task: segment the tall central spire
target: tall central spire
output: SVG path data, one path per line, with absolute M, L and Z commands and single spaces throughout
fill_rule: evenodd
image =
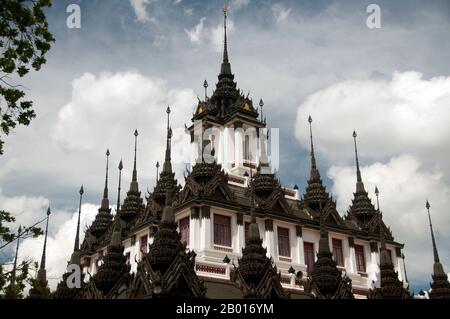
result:
M 104 190 L 103 197 L 102 201 L 101 208 L 108 209 L 109 209 L 108 189 L 108 176 L 109 162 L 109 158 L 110 154 L 109 149 L 107 149 L 106 156 L 107 156 L 106 165 L 106 173 Z
M 170 116 L 171 110 L 169 106 L 168 106 L 166 110 L 167 116 L 167 133 L 166 144 L 165 161 L 163 165 L 163 172 L 170 173 L 172 172 L 171 159 L 171 145 L 172 131 L 170 125 Z
M 356 131 L 353 131 L 354 144 L 355 152 L 356 163 L 357 173 L 357 179 L 356 192 L 358 193 L 363 192 L 365 191 L 363 182 L 362 181 L 361 173 L 360 170 L 358 154 L 357 147 L 356 138 L 357 136 Z
M 227 17 L 228 7 L 226 2 L 225 1 L 223 9 L 224 17 L 224 43 L 223 56 L 223 60 L 221 68 L 221 74 L 224 74 L 231 75 L 231 66 L 229 62 L 228 52 L 227 35 Z
M 38 278 L 42 280 L 42 281 L 46 281 L 46 271 L 45 267 L 46 263 L 46 250 L 48 231 L 49 217 L 51 213 L 50 208 L 51 207 L 48 207 L 47 212 L 47 217 L 45 235 L 43 251 L 41 259 L 40 267 L 38 273 Z
M 74 251 L 78 251 L 80 249 L 79 245 L 79 241 L 80 223 L 81 209 L 82 201 L 82 197 L 84 192 L 83 185 L 82 185 L 79 191 L 80 196 L 79 203 L 79 208 L 78 217 L 76 234 L 74 246 Z

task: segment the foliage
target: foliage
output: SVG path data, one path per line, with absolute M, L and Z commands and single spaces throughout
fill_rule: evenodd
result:
M 48 28 L 48 23 L 44 13 L 44 9 L 51 6 L 52 0 L 0 0 L 0 7 L 0 127 L 0 155 L 3 154 L 3 149 L 4 141 L 2 135 L 9 135 L 11 131 L 18 124 L 27 126 L 36 115 L 32 107 L 34 102 L 23 100 L 25 94 L 20 85 L 14 85 L 11 81 L 10 75 L 21 77 L 25 76 L 31 69 L 40 70 L 41 66 L 46 63 L 45 55 L 49 50 L 54 39 Z
M 32 260 L 24 260 L 17 266 L 15 272 L 13 269 L 6 271 L 4 265 L 0 265 L 0 298 L 17 299 L 23 298 L 23 290 L 25 287 L 26 282 L 33 283 L 30 278 L 29 270 L 33 262 Z M 41 220 L 29 227 L 21 228 L 13 232 L 8 226 L 4 224 L 14 222 L 15 218 L 8 212 L 0 211 L 0 250 L 18 239 L 22 240 L 31 237 L 35 238 L 43 234 L 42 228 L 37 227 L 38 224 L 46 219 Z M 33 266 L 37 269 L 37 264 Z
M 0 271 L 0 283 L 4 282 L 3 286 L 0 289 L 0 298 L 11 299 L 23 299 L 23 291 L 27 282 L 29 277 L 29 267 L 32 261 L 25 260 L 20 263 L 15 272 L 11 271 L 13 270 L 4 273 Z M 9 285 L 5 286 L 6 282 Z M 14 282 L 14 284 L 10 283 Z

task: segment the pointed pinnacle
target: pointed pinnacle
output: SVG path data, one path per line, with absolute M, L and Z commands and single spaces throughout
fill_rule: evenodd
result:
M 261 108 L 262 107 L 264 106 L 264 103 L 261 97 L 259 104 Z
M 121 158 L 118 168 L 120 170 L 124 169 L 123 168 L 123 165 L 122 160 Z
M 79 191 L 79 194 L 82 195 L 84 194 L 84 189 L 82 184 L 81 187 Z
M 208 83 L 206 79 L 205 80 L 203 84 L 203 87 L 206 89 L 208 87 Z

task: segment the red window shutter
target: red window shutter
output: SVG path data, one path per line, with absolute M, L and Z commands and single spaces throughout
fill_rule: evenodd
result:
M 339 266 L 344 267 L 344 260 L 342 244 L 342 240 L 333 238 L 332 240 L 333 252 L 333 257 L 338 267 Z
M 365 260 L 364 247 L 360 245 L 354 245 L 356 261 L 357 265 L 357 271 L 360 272 L 366 272 L 366 264 Z
M 231 219 L 229 216 L 225 216 L 216 214 L 214 214 L 214 244 L 218 245 L 223 246 L 231 247 Z
M 279 227 L 277 228 L 278 238 L 278 245 L 279 255 L 285 257 L 290 257 L 291 255 L 290 248 L 289 233 L 289 229 Z
M 304 251 L 305 263 L 307 267 L 307 272 L 310 272 L 314 270 L 314 264 L 315 260 L 314 253 L 314 244 L 309 242 L 304 242 Z

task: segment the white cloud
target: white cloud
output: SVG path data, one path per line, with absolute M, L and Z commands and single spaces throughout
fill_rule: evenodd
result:
M 298 109 L 296 125 L 296 137 L 306 148 L 308 144 L 308 132 L 307 119 L 310 114 L 315 119 L 314 128 L 314 136 L 317 148 L 324 152 L 330 157 L 335 159 L 353 157 L 351 132 L 355 129 L 359 133 L 358 144 L 362 156 L 378 157 L 399 155 L 407 152 L 418 157 L 422 160 L 440 161 L 442 165 L 447 165 L 450 148 L 450 128 L 448 124 L 450 120 L 450 77 L 441 76 L 423 80 L 421 72 L 394 72 L 391 80 L 369 80 L 360 81 L 350 80 L 338 83 L 310 95 Z
M 12 227 L 18 227 L 19 225 L 26 226 L 30 226 L 40 220 L 45 218 L 47 209 L 50 203 L 48 199 L 41 196 L 36 197 L 30 196 L 16 196 L 10 197 L 2 195 L 2 191 L 0 188 L 0 210 L 4 210 L 10 213 L 16 220 Z
M 154 167 L 154 163 L 163 159 L 165 149 L 167 106 L 171 106 L 171 125 L 174 133 L 181 136 L 174 136 L 173 163 L 184 163 L 189 162 L 189 156 L 181 158 L 176 155 L 187 153 L 183 151 L 189 143 L 189 136 L 184 133 L 184 124 L 192 115 L 192 110 L 196 101 L 194 93 L 191 89 L 169 89 L 166 82 L 157 78 L 148 78 L 137 72 L 127 72 L 123 73 L 103 73 L 97 76 L 88 72 L 72 82 L 72 96 L 70 101 L 61 108 L 53 128 L 52 137 L 59 147 L 69 152 L 90 151 L 96 150 L 100 165 L 105 149 L 110 148 L 112 161 L 117 162 L 123 157 L 125 167 L 124 172 L 126 181 L 131 173 L 134 139 L 133 133 L 135 128 L 139 130 L 138 147 L 138 161 L 139 177 L 154 178 L 154 173 L 150 167 Z
M 276 4 L 272 6 L 272 12 L 276 22 L 281 25 L 286 24 L 292 11 L 292 8 L 286 8 L 279 4 Z
M 189 30 L 185 29 L 186 34 L 188 35 L 189 39 L 192 43 L 201 43 L 206 35 L 206 30 L 204 24 L 204 23 L 206 19 L 205 17 L 202 17 L 197 25 L 193 28 Z
M 442 251 L 448 250 L 450 227 L 447 210 L 450 204 L 450 188 L 448 182 L 450 171 L 448 160 L 450 145 L 450 129 L 448 125 L 450 121 L 450 77 L 435 77 L 425 80 L 419 72 L 409 72 L 394 72 L 391 79 L 380 77 L 364 80 L 349 80 L 337 83 L 311 94 L 298 108 L 296 124 L 296 137 L 305 148 L 309 148 L 309 130 L 307 119 L 310 114 L 313 118 L 315 146 L 320 152 L 319 157 L 335 163 L 327 172 L 333 183 L 332 192 L 337 198 L 339 212 L 346 212 L 351 202 L 355 185 L 355 171 L 352 132 L 354 128 L 358 133 L 358 148 L 364 183 L 374 203 L 375 199 L 374 188 L 376 184 L 380 190 L 380 203 L 387 225 L 391 227 L 395 238 L 405 244 L 406 265 L 411 278 L 416 281 L 423 281 L 432 272 L 431 244 L 425 207 L 425 200 L 430 199 L 435 228 Z M 449 265 L 448 256 L 442 255 L 444 264 Z
M 144 23 L 149 22 L 155 22 L 155 19 L 148 14 L 147 7 L 152 3 L 157 1 L 159 0 L 130 0 L 130 2 L 133 8 L 135 13 L 138 20 L 139 21 Z
M 223 51 L 224 35 L 224 28 L 223 23 L 218 24 L 214 27 L 209 27 L 205 25 L 206 18 L 202 17 L 199 22 L 196 26 L 189 30 L 185 28 L 185 33 L 186 33 L 191 43 L 199 45 L 200 44 L 207 43 L 211 46 L 214 51 L 219 52 Z M 227 18 L 227 35 L 228 37 L 233 34 L 235 30 L 234 23 L 231 19 Z
M 243 7 L 247 7 L 249 5 L 250 1 L 251 0 L 233 0 L 231 3 L 231 7 L 235 9 L 239 9 Z
M 361 167 L 363 180 L 367 191 L 375 204 L 374 188 L 376 184 L 380 191 L 380 208 L 383 213 L 383 218 L 392 231 L 396 240 L 405 244 L 406 265 L 411 278 L 422 280 L 431 274 L 433 261 L 430 234 L 425 206 L 425 202 L 428 198 L 432 206 L 431 211 L 435 232 L 441 252 L 442 262 L 450 268 L 450 257 L 443 253 L 447 250 L 446 244 L 450 238 L 450 221 L 448 217 L 448 208 L 450 204 L 450 189 L 442 179 L 442 173 L 430 170 L 425 167 L 415 157 L 403 155 L 393 158 L 387 163 L 376 163 Z M 356 175 L 354 166 L 333 166 L 328 170 L 328 175 L 333 181 L 332 193 L 337 196 L 339 211 L 346 212 L 353 196 L 351 190 L 355 190 Z
M 213 49 L 217 52 L 222 52 L 223 50 L 224 38 L 224 28 L 222 23 L 220 24 L 219 24 L 215 27 L 210 29 L 209 31 L 211 44 Z M 229 36 L 233 34 L 235 31 L 234 21 L 228 18 L 227 21 L 227 34 L 229 46 L 232 41 L 232 39 L 230 42 L 230 38 Z

